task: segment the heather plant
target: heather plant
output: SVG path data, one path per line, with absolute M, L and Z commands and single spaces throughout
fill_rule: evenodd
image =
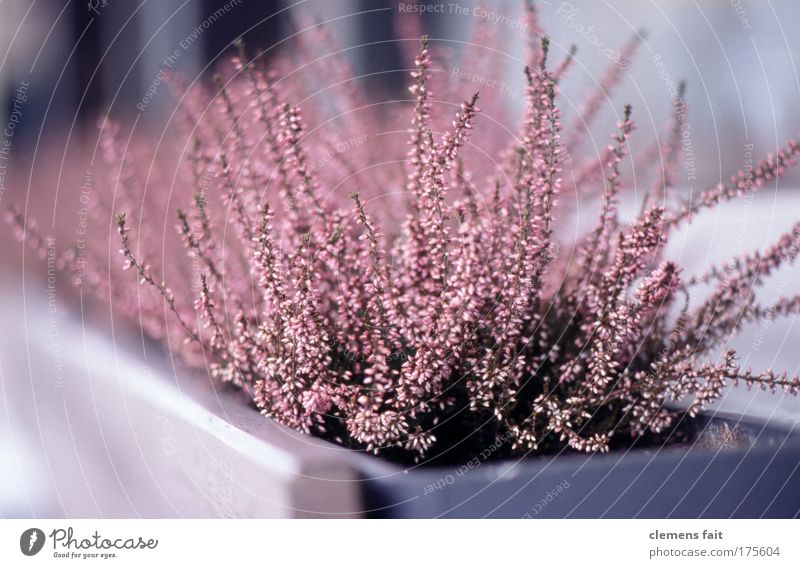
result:
M 357 88 L 346 60 L 331 56 L 320 60 L 315 45 L 335 46 L 334 38 L 320 25 L 296 50 L 309 69 L 298 75 L 289 59 L 246 58 L 244 50 L 208 84 L 185 85 L 170 78 L 181 104 L 182 164 L 171 175 L 151 153 L 151 140 L 125 137 L 107 120 L 101 124 L 102 173 L 98 182 L 97 224 L 113 208 L 121 263 L 107 263 L 102 246 L 63 253 L 59 263 L 154 338 L 181 342 L 179 350 L 187 363 L 209 369 L 215 380 L 247 390 L 262 414 L 284 426 L 400 460 L 472 456 L 501 440 L 496 457 L 563 450 L 603 451 L 669 430 L 718 400 L 730 383 L 798 394 L 800 377 L 742 368 L 726 342 L 746 323 L 798 312 L 800 299 L 789 296 L 763 306 L 752 292 L 771 273 L 798 258 L 800 222 L 772 246 L 690 278 L 663 252 L 670 236 L 698 212 L 763 187 L 794 165 L 800 150 L 796 139 L 754 167 L 696 196 L 684 196 L 677 187 L 681 128 L 687 112 L 681 88 L 663 141 L 635 163 L 638 177 L 653 180 L 637 216 L 623 220 L 619 208 L 626 189 L 633 110 L 626 106 L 606 151 L 594 158 L 580 153 L 587 126 L 621 78 L 621 62 L 616 62 L 586 98 L 574 123 L 562 127 L 558 86 L 571 67 L 574 49 L 555 62 L 529 5 L 525 111 L 516 136 L 481 121 L 480 105 L 503 117 L 508 105 L 496 88 L 469 95 L 453 113 L 444 102 L 456 85 L 449 74 L 433 72 L 447 65 L 423 37 L 414 55 L 408 104 L 385 107 Z M 558 218 L 568 215 L 580 199 L 598 201 L 598 220 L 574 244 L 559 237 Z M 15 211 L 12 219 L 35 249 L 43 242 Z M 474 46 L 500 41 L 487 24 L 478 28 Z M 492 64 L 485 49 L 465 54 L 477 69 Z M 178 238 L 170 239 L 158 229 L 164 218 L 173 218 Z M 322 86 L 334 86 L 313 104 L 298 105 Z M 690 301 L 690 293 L 704 285 L 712 291 L 700 302 Z M 634 55 L 636 37 L 621 50 L 626 59 Z M 475 142 L 469 137 L 484 126 L 486 133 Z M 404 20 L 403 29 L 418 30 L 415 21 Z

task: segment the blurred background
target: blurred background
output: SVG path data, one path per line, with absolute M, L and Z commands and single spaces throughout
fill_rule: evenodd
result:
M 291 48 L 290 36 L 302 32 L 290 16 L 300 14 L 305 22 L 327 22 L 367 85 L 400 93 L 407 79 L 400 53 L 404 42 L 396 40 L 396 20 L 415 3 L 392 0 L 219 1 L 215 0 L 84 1 L 36 0 L 29 2 L 3 0 L 0 5 L 0 91 L 9 110 L 22 81 L 30 84 L 25 110 L 14 136 L 15 151 L 25 153 L 46 133 L 94 125 L 93 119 L 110 111 L 115 116 L 136 116 L 137 107 L 169 57 L 169 66 L 190 78 L 212 67 L 224 54 L 233 52 L 232 41 L 243 36 L 251 53 L 265 50 L 273 55 Z M 632 33 L 645 31 L 645 41 L 614 101 L 633 104 L 642 130 L 661 128 L 670 100 L 667 81 L 686 80 L 693 131 L 705 133 L 695 150 L 704 180 L 739 167 L 745 140 L 767 150 L 796 133 L 800 117 L 797 97 L 800 86 L 795 63 L 800 52 L 800 40 L 787 25 L 800 15 L 800 6 L 791 0 L 752 1 L 740 0 L 670 0 L 597 2 L 538 0 L 540 15 L 558 53 L 577 45 L 577 63 L 564 88 L 565 98 L 573 102 L 604 71 L 610 53 L 617 52 Z M 505 82 L 521 85 L 520 61 L 524 32 L 520 27 L 523 1 L 503 0 L 482 3 L 465 0 L 461 2 L 426 3 L 443 9 L 421 15 L 422 26 L 433 42 L 458 52 L 475 25 L 495 17 L 508 42 L 503 49 L 509 63 Z M 140 120 L 159 124 L 174 107 L 167 88 L 160 87 L 150 99 Z M 600 123 L 597 132 L 609 132 L 608 124 Z
M 502 27 L 504 65 L 492 70 L 498 82 L 509 87 L 509 113 L 520 114 L 523 83 L 523 6 L 521 1 L 419 3 L 390 0 L 0 0 L 0 98 L 4 109 L 0 139 L 0 207 L 14 201 L 47 221 L 72 203 L 56 196 L 80 194 L 81 175 L 61 175 L 86 144 L 95 144 L 97 120 L 107 115 L 142 129 L 161 129 L 177 105 L 160 76 L 166 68 L 191 79 L 212 73 L 234 49 L 233 41 L 242 37 L 250 54 L 294 56 L 291 37 L 304 33 L 303 22 L 326 22 L 358 72 L 358 81 L 380 97 L 405 97 L 408 73 L 402 54 L 416 38 L 402 35 L 401 14 L 425 9 L 420 25 L 434 45 L 460 54 L 475 25 L 488 23 Z M 632 103 L 639 128 L 633 143 L 663 135 L 677 81 L 686 80 L 689 115 L 685 160 L 679 174 L 680 189 L 691 194 L 720 181 L 777 148 L 800 131 L 800 38 L 793 28 L 800 19 L 800 4 L 795 0 L 653 0 L 575 1 L 537 0 L 541 19 L 559 61 L 573 45 L 577 46 L 576 64 L 563 86 L 564 115 L 572 115 L 588 86 L 597 84 L 609 62 L 634 33 L 645 38 L 629 70 L 590 133 L 586 149 L 593 154 L 606 145 L 623 104 Z M 102 494 L 88 479 L 120 474 L 119 460 L 125 461 L 100 427 L 96 447 L 70 433 L 67 390 L 84 395 L 103 372 L 86 354 L 87 338 L 81 336 L 80 311 L 61 304 L 51 313 L 46 280 L 28 275 L 21 247 L 6 231 L 0 249 L 0 374 L 0 516 L 190 514 L 190 510 L 150 509 L 126 493 L 124 501 L 112 490 Z M 714 261 L 764 247 L 789 228 L 800 212 L 800 177 L 793 172 L 779 184 L 765 188 L 758 196 L 731 203 L 701 216 L 672 242 L 670 252 L 690 274 L 701 271 Z M 745 362 L 757 369 L 774 368 L 800 372 L 800 325 L 791 318 L 747 330 L 734 342 Z M 773 418 L 794 426 L 800 413 L 798 400 L 736 391 L 725 398 L 722 408 Z M 769 298 L 800 292 L 797 268 L 777 273 L 765 291 Z M 43 400 L 58 411 L 57 419 L 38 409 Z M 475 89 L 472 79 L 461 78 L 465 97 Z M 100 419 L 83 416 L 97 429 Z

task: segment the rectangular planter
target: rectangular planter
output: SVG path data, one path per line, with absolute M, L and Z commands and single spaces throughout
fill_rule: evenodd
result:
M 123 348 L 137 338 L 117 336 L 117 348 L 103 332 L 87 331 L 70 318 L 57 323 L 27 314 L 28 337 L 42 339 L 4 357 L 4 387 L 8 402 L 10 431 L 9 439 L 17 467 L 6 469 L 0 501 L 5 516 L 96 517 L 498 517 L 514 518 L 607 517 L 795 517 L 800 509 L 800 436 L 795 432 L 729 416 L 706 417 L 706 432 L 694 446 L 645 449 L 590 456 L 572 454 L 504 462 L 474 460 L 447 468 L 401 467 L 373 456 L 349 450 L 275 425 L 256 412 L 245 393 L 216 388 L 201 374 L 173 368 L 170 358 L 152 353 L 146 363 Z M 707 442 L 721 436 L 734 436 L 739 443 L 723 449 Z M 61 343 L 58 353 L 53 352 L 54 329 Z M 56 355 L 60 379 L 52 380 Z
M 760 518 L 793 518 L 800 512 L 800 435 L 752 421 L 704 416 L 705 431 L 694 447 L 653 449 L 584 456 L 572 454 L 559 457 L 543 457 L 499 463 L 472 462 L 448 469 L 419 469 L 408 472 L 379 462 L 364 463 L 364 502 L 371 515 L 384 517 L 507 518 Z M 728 448 L 718 446 L 719 437 L 735 433 L 737 445 Z

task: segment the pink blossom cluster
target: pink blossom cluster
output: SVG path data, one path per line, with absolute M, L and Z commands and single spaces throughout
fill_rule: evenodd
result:
M 529 45 L 525 113 L 517 135 L 482 134 L 481 106 L 505 106 L 497 92 L 470 96 L 452 111 L 444 101 L 453 87 L 433 72 L 438 63 L 425 37 L 414 56 L 409 105 L 382 106 L 357 88 L 347 61 L 330 58 L 299 79 L 288 60 L 249 60 L 243 52 L 209 85 L 186 86 L 172 79 L 180 100 L 184 152 L 171 184 L 168 172 L 156 173 L 145 141 L 136 146 L 106 123 L 101 134 L 108 185 L 120 191 L 114 202 L 120 253 L 133 280 L 106 266 L 99 250 L 90 281 L 100 297 L 139 323 L 149 335 L 170 341 L 180 337 L 185 361 L 208 368 L 216 379 L 248 390 L 262 414 L 286 426 L 400 460 L 471 454 L 499 439 L 506 442 L 498 457 L 566 448 L 600 452 L 643 435 L 665 432 L 687 413 L 692 417 L 720 397 L 730 382 L 798 394 L 800 379 L 769 370 L 760 374 L 740 367 L 725 342 L 746 322 L 798 313 L 798 298 L 781 298 L 768 307 L 758 304 L 752 292 L 765 276 L 798 257 L 800 224 L 767 251 L 740 258 L 689 279 L 663 252 L 670 234 L 699 211 L 763 186 L 796 162 L 800 147 L 795 139 L 748 174 L 705 191 L 699 199 L 681 198 L 676 187 L 680 129 L 686 109 L 678 99 L 665 142 L 636 175 L 660 168 L 640 215 L 623 223 L 619 209 L 634 122 L 627 106 L 606 151 L 595 158 L 577 159 L 582 132 L 571 126 L 563 143 L 558 84 L 570 67 L 574 50 L 554 66 L 548 40 Z M 601 196 L 596 224 L 574 243 L 560 239 L 557 221 L 588 193 Z M 579 116 L 580 129 L 597 114 L 605 93 L 620 82 L 620 69 L 612 68 L 598 91 L 590 92 Z M 698 285 L 711 285 L 711 296 L 692 308 L 687 298 Z M 297 52 L 312 62 L 320 61 L 313 41 L 302 43 Z M 157 230 L 164 218 L 174 219 L 177 240 Z M 333 93 L 300 105 L 321 85 L 334 85 Z M 624 49 L 626 62 L 639 42 L 634 39 Z M 538 30 L 534 11 L 530 11 L 529 26 Z M 481 27 L 482 44 L 492 35 Z M 65 267 L 75 259 L 66 252 Z

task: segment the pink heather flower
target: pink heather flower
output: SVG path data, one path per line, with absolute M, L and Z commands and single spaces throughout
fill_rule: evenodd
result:
M 208 365 L 215 380 L 248 389 L 261 413 L 286 426 L 400 460 L 418 460 L 458 451 L 471 458 L 493 445 L 495 458 L 566 449 L 596 453 L 633 436 L 665 431 L 680 413 L 666 403 L 682 403 L 693 416 L 720 397 L 729 383 L 799 394 L 800 378 L 772 370 L 759 373 L 739 368 L 734 351 L 709 361 L 743 324 L 800 312 L 797 296 L 758 304 L 752 292 L 771 272 L 796 261 L 800 247 L 800 223 L 772 246 L 684 280 L 678 264 L 662 257 L 669 234 L 704 208 L 752 191 L 782 175 L 800 155 L 796 139 L 752 170 L 683 202 L 672 195 L 681 161 L 680 129 L 687 116 L 681 88 L 662 144 L 654 144 L 634 166 L 656 176 L 640 213 L 628 221 L 618 212 L 629 174 L 628 144 L 635 125 L 628 105 L 606 150 L 594 158 L 578 155 L 586 124 L 598 114 L 608 93 L 622 81 L 622 65 L 614 64 L 564 128 L 558 86 L 571 67 L 574 49 L 555 67 L 549 65 L 550 43 L 538 40 L 539 22 L 533 4 L 528 2 L 525 113 L 516 136 L 484 135 L 477 94 L 469 95 L 454 112 L 439 105 L 459 83 L 435 78 L 433 63 L 447 65 L 424 36 L 414 57 L 408 109 L 376 110 L 340 54 L 319 53 L 335 39 L 324 26 L 314 26 L 314 42 L 301 41 L 296 53 L 312 65 L 313 73 L 294 73 L 289 59 L 247 60 L 244 50 L 211 82 L 185 87 L 176 76 L 168 80 L 183 98 L 175 148 L 185 148 L 178 171 L 166 156 L 153 158 L 149 139 L 128 139 L 117 125 L 104 122 L 94 215 L 99 230 L 113 209 L 121 209 L 114 238 L 122 261 L 109 263 L 104 246 L 58 252 L 57 265 L 154 338 L 183 342 L 180 352 L 189 365 Z M 597 222 L 574 243 L 559 237 L 558 220 L 577 207 L 571 193 L 597 202 Z M 52 255 L 48 241 L 24 215 L 12 209 L 8 219 L 39 256 Z M 481 106 L 500 117 L 507 100 L 493 92 L 481 93 Z M 690 304 L 687 299 L 699 282 L 712 285 L 709 297 Z M 157 231 L 179 203 L 173 239 Z M 621 49 L 626 62 L 641 41 L 638 34 Z M 497 61 L 484 50 L 475 60 L 490 71 Z M 409 18 L 401 23 L 407 34 L 418 35 L 419 21 Z M 336 94 L 297 104 L 325 86 Z M 575 172 L 565 177 L 568 148 Z M 484 27 L 476 37 L 495 37 Z

